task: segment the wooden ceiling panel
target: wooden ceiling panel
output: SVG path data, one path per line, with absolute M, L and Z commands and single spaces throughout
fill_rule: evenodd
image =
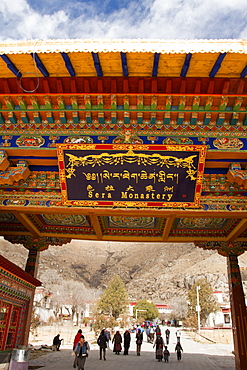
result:
M 183 66 L 186 54 L 161 54 L 160 57 L 158 68 L 158 77 L 180 77 L 181 70 Z

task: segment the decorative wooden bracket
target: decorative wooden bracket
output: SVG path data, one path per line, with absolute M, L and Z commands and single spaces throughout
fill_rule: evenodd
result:
M 27 161 L 23 160 L 18 161 L 16 166 L 11 166 L 9 161 L 7 158 L 7 154 L 4 150 L 0 150 L 0 184 L 5 185 L 11 185 L 15 182 L 17 182 L 21 180 L 26 180 L 30 174 L 30 170 L 29 170 Z
M 240 163 L 232 163 L 226 176 L 227 176 L 227 178 L 231 183 L 235 182 L 239 185 L 244 186 L 245 189 L 247 189 L 247 169 L 242 170 Z

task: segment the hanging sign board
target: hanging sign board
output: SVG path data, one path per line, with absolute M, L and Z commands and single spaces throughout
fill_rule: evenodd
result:
M 206 151 L 206 147 L 198 145 L 139 145 L 121 144 L 117 145 L 111 144 L 58 144 L 58 157 L 62 196 L 62 201 L 64 205 L 95 207 L 156 207 L 160 208 L 173 207 L 199 207 Z

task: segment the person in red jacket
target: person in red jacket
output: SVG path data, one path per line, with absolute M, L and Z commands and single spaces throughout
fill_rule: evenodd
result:
M 73 346 L 73 352 L 75 348 L 78 343 L 79 343 L 81 335 L 82 335 L 82 331 L 80 328 L 75 336 Z M 73 367 L 76 368 L 77 364 L 77 356 L 75 356 L 74 363 L 73 362 Z

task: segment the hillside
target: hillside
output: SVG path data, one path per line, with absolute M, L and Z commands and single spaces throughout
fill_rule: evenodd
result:
M 46 286 L 48 279 L 80 281 L 90 288 L 104 288 L 108 283 L 111 277 L 118 274 L 122 277 L 125 283 L 130 297 L 135 300 L 150 298 L 158 302 L 168 302 L 174 296 L 185 295 L 197 278 L 206 277 L 215 290 L 221 290 L 227 294 L 228 288 L 226 265 L 226 259 L 214 251 L 205 251 L 196 247 L 191 243 L 170 244 L 166 243 L 125 243 L 84 241 L 74 240 L 69 244 L 62 246 L 50 247 L 45 251 L 41 252 L 38 277 Z M 14 263 L 24 268 L 28 252 L 25 248 L 19 245 L 13 245 L 0 238 L 0 253 Z M 241 267 L 247 267 L 247 253 L 239 257 Z

